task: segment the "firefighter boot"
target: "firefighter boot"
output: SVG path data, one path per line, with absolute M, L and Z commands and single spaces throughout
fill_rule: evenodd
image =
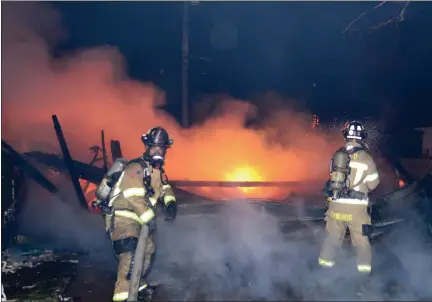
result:
M 141 284 L 143 285 L 140 286 L 139 295 L 138 297 L 140 301 L 150 301 L 153 297 L 156 291 L 156 286 L 147 285 L 147 283 L 143 281 L 141 281 Z

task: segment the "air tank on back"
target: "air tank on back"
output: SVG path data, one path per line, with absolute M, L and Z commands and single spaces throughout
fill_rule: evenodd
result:
M 336 200 L 339 196 L 342 190 L 346 188 L 347 184 L 347 179 L 350 172 L 349 163 L 350 163 L 350 159 L 349 155 L 345 152 L 340 150 L 335 153 L 332 158 L 330 168 L 331 177 L 330 180 L 330 189 L 332 192 L 332 198 Z
M 97 205 L 101 202 L 107 201 L 116 181 L 117 181 L 128 162 L 125 158 L 118 158 L 113 164 L 108 171 L 100 183 L 95 193 L 97 200 Z

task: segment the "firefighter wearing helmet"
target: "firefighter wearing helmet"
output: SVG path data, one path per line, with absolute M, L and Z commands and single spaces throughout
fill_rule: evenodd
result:
M 158 201 L 164 206 L 166 215 L 165 220 L 170 221 L 175 219 L 177 212 L 176 200 L 171 187 L 168 183 L 163 167 L 167 150 L 173 143 L 166 130 L 161 127 L 154 127 L 141 137 L 145 147 L 145 153 L 140 157 L 130 161 L 125 164 L 115 185 L 109 199 L 109 207 L 113 209 L 110 214 L 106 216 L 106 223 L 113 245 L 114 250 L 119 259 L 117 279 L 113 297 L 113 301 L 126 301 L 128 297 L 130 273 L 132 273 L 134 252 L 136 249 L 142 223 L 149 225 L 149 236 L 147 241 L 142 278 L 139 290 L 139 297 L 148 299 L 154 294 L 155 288 L 147 283 L 144 277 L 148 271 L 152 257 L 155 251 L 155 246 L 152 238 L 155 227 L 155 213 Z
M 352 242 L 357 252 L 357 271 L 363 275 L 368 275 L 371 271 L 372 253 L 369 238 L 370 233 L 372 229 L 370 216 L 368 210 L 369 201 L 368 194 L 377 187 L 380 181 L 374 160 L 368 152 L 366 143 L 367 135 L 364 126 L 359 122 L 353 121 L 346 124 L 342 132 L 344 138 L 346 142 L 345 146 L 336 151 L 331 160 L 330 169 L 330 179 L 327 183 L 325 191 L 328 198 L 328 208 L 326 214 L 326 226 L 327 236 L 322 246 L 321 252 L 318 260 L 320 266 L 329 268 L 334 266 L 336 261 L 335 256 L 335 248 L 340 246 L 345 236 L 347 226 L 350 232 Z

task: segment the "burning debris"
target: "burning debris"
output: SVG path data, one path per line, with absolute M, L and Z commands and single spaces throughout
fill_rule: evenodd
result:
M 105 135 L 102 131 L 102 147 L 94 146 L 100 128 L 105 129 L 110 138 L 113 158 L 123 152 L 112 138 L 121 138 L 125 156 L 130 159 L 141 154 L 144 148 L 139 141 L 142 130 L 162 123 L 176 139 L 176 146 L 168 156 L 170 182 L 179 192 L 179 216 L 175 226 L 158 226 L 160 253 L 152 277 L 167 285 L 161 301 L 173 298 L 189 300 L 224 299 L 308 299 L 323 298 L 314 291 L 319 281 L 326 278 L 339 285 L 340 276 L 326 275 L 315 269 L 317 242 L 323 235 L 324 203 L 321 197 L 312 196 L 313 202 L 322 204 L 320 208 L 312 208 L 302 193 L 320 192 L 323 182 L 328 176 L 328 162 L 324 161 L 337 147 L 328 139 L 334 136 L 323 131 L 308 135 L 321 124 L 316 116 L 311 130 L 309 114 L 303 114 L 284 108 L 262 118 L 251 104 L 237 100 L 219 102 L 217 114 L 206 112 L 211 117 L 189 129 L 183 129 L 169 116 L 155 108 L 163 103 L 164 95 L 159 89 L 149 84 L 141 84 L 127 79 L 121 65 L 121 58 L 117 51 L 105 48 L 83 51 L 75 57 L 51 58 L 50 47 L 45 41 L 46 27 L 38 28 L 38 14 L 27 14 L 32 9 L 45 9 L 43 5 L 30 6 L 30 10 L 24 12 L 8 3 L 5 24 L 4 75 L 6 79 L 4 105 L 6 130 L 5 137 L 22 139 L 25 144 L 15 143 L 23 154 L 51 167 L 54 179 L 68 174 L 73 184 L 76 197 L 68 200 L 79 201 L 82 208 L 78 210 L 65 202 L 51 212 L 61 223 L 48 223 L 48 233 L 60 236 L 63 243 L 71 245 L 85 237 L 96 223 L 87 225 L 84 220 L 96 221 L 100 217 L 87 213 L 93 200 L 95 187 L 101 180 L 109 164 L 105 148 Z M 86 295 L 100 286 L 100 292 L 112 294 L 111 282 L 100 282 L 113 279 L 106 270 L 108 259 L 101 256 L 97 253 L 97 260 L 86 266 L 73 255 L 66 257 L 51 251 L 7 252 L 2 258 L 3 283 L 8 297 L 49 301 L 55 299 L 68 300 Z M 430 193 L 425 193 L 432 179 L 428 176 L 378 200 L 371 207 L 374 230 L 370 239 L 377 240 L 402 234 L 409 221 L 430 227 Z M 398 262 L 397 281 L 411 287 L 412 296 L 430 297 L 430 293 L 422 288 L 430 264 L 426 258 L 415 270 L 403 264 L 415 262 L 412 253 L 425 258 L 423 246 L 412 252 L 397 245 L 396 239 L 386 241 L 391 251 L 377 245 L 378 261 L 392 257 L 393 264 Z M 80 135 L 64 134 L 56 114 L 53 120 L 62 155 L 44 153 L 47 149 L 37 147 L 36 139 L 53 144 L 55 137 L 47 118 L 54 110 L 62 119 L 64 128 Z M 388 262 L 382 261 L 376 265 L 380 273 L 374 280 L 381 285 L 381 276 L 386 284 L 377 290 L 381 299 L 390 297 L 385 290 L 394 276 Z M 81 276 L 72 280 L 76 284 L 89 283 L 87 293 L 78 285 L 75 294 L 65 293 L 66 285 L 79 265 Z M 103 226 L 96 243 L 90 235 L 85 241 L 92 248 L 103 241 Z M 57 188 L 39 175 L 40 183 L 58 193 Z M 345 298 L 353 292 L 342 287 L 337 296 Z M 89 162 L 86 158 L 89 145 L 94 158 Z M 342 268 L 340 273 L 350 279 L 350 270 Z M 9 148 L 9 153 L 21 160 L 22 156 Z M 45 21 L 56 15 L 48 9 Z M 13 85 L 18 73 L 21 85 Z M 38 29 L 28 28 L 28 21 Z M 77 226 L 78 231 L 70 230 L 70 226 Z M 282 201 L 295 202 L 289 206 Z M 102 161 L 103 167 L 95 166 Z

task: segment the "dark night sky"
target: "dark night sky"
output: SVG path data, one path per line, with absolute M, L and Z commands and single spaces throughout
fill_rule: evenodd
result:
M 191 99 L 202 93 L 228 92 L 235 97 L 248 99 L 270 90 L 275 90 L 287 97 L 293 97 L 301 101 L 308 109 L 318 113 L 323 118 L 348 112 L 352 116 L 384 116 L 390 108 L 395 108 L 400 124 L 430 124 L 432 85 L 432 3 L 411 2 L 407 9 L 404 22 L 398 24 L 394 23 L 374 31 L 366 30 L 398 14 L 405 2 L 388 3 L 370 12 L 353 27 L 356 31 L 342 34 L 343 29 L 362 12 L 371 9 L 378 2 L 202 2 L 198 5 L 190 7 L 190 88 Z M 168 92 L 168 110 L 178 117 L 181 99 L 181 44 L 182 2 L 56 2 L 55 6 L 60 12 L 69 36 L 57 47 L 59 52 L 97 45 L 115 45 L 127 59 L 129 74 L 136 79 L 155 82 Z

